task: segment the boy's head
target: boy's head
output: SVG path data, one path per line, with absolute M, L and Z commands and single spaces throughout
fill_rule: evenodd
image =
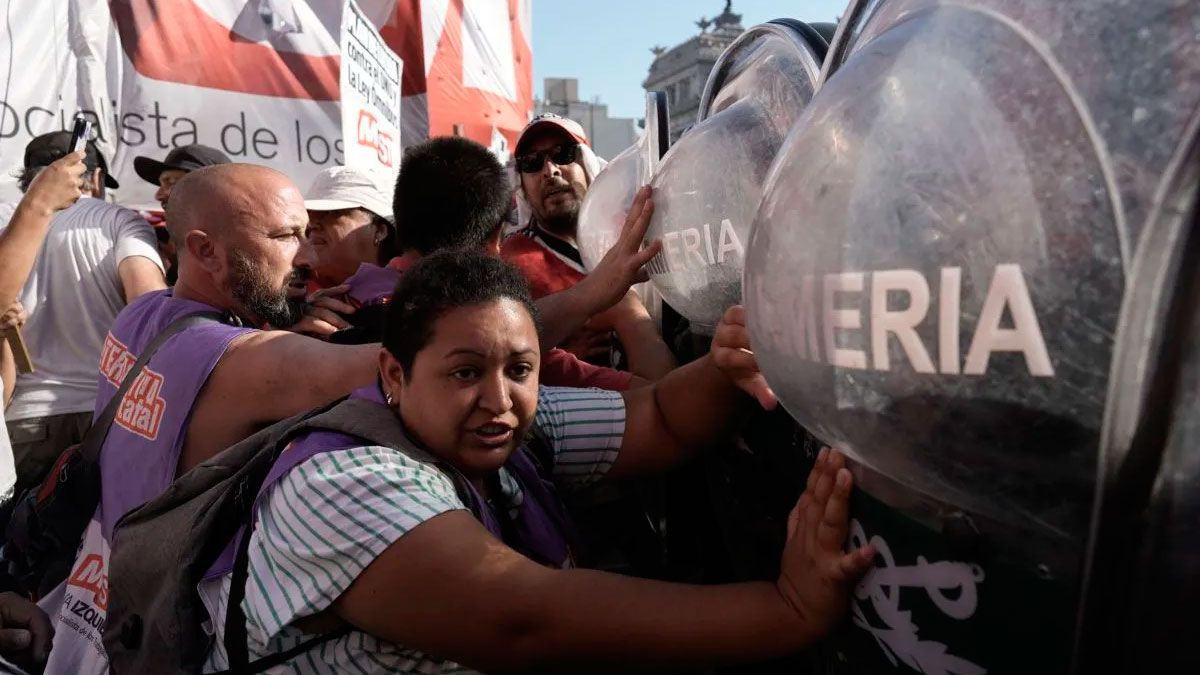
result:
M 402 249 L 410 249 L 424 255 L 446 250 L 476 250 L 493 245 L 498 247 L 501 228 L 512 203 L 512 189 L 504 168 L 487 148 L 471 140 L 459 137 L 437 137 L 410 148 L 404 155 L 395 187 L 393 209 Z

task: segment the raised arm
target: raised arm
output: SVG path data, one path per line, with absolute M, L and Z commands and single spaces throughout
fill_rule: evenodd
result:
M 121 282 L 126 304 L 145 293 L 166 288 L 166 284 L 163 270 L 157 263 L 146 257 L 139 255 L 125 258 L 118 264 L 118 275 Z
M 660 473 L 686 461 L 699 452 L 729 440 L 751 411 L 755 400 L 766 409 L 773 409 L 777 400 L 759 370 L 750 346 L 743 307 L 735 306 L 727 311 L 717 328 L 709 354 L 673 371 L 651 386 L 625 391 L 626 428 L 619 454 L 608 476 L 614 478 Z
M 114 233 L 113 252 L 114 258 L 117 262 L 117 270 L 126 303 L 145 293 L 166 288 L 165 271 L 157 246 L 156 238 L 152 227 L 142 216 L 134 212 L 130 211 L 125 213 Z
M 647 185 L 639 191 L 632 204 L 619 239 L 589 275 L 569 289 L 542 298 L 536 302 L 542 317 L 541 345 L 544 352 L 564 341 L 594 315 L 604 312 L 623 298 L 633 284 L 648 280 L 643 268 L 661 249 L 661 242 L 655 241 L 642 246 L 652 213 L 651 189 Z
M 367 567 L 333 605 L 337 613 L 350 624 L 375 636 L 488 672 L 540 672 L 603 673 L 683 667 L 700 668 L 779 656 L 800 650 L 830 630 L 845 613 L 851 584 L 870 566 L 872 551 L 869 547 L 843 555 L 851 477 L 838 454 L 822 452 L 804 493 L 790 517 L 778 581 L 711 586 L 693 586 L 630 578 L 601 572 L 551 569 L 535 564 L 494 539 L 465 511 L 450 511 L 421 524 L 397 540 Z
M 676 360 L 661 336 L 655 323 L 635 291 L 631 290 L 613 307 L 589 321 L 588 326 L 615 331 L 627 358 L 629 371 L 645 383 L 659 380 L 676 367 Z
M 86 170 L 83 160 L 85 153 L 81 151 L 60 158 L 42 170 L 33 180 L 28 190 L 19 203 L 7 227 L 0 231 L 0 307 L 7 307 L 16 300 L 32 269 L 49 228 L 50 221 L 57 212 L 70 206 L 82 196 L 81 179 Z

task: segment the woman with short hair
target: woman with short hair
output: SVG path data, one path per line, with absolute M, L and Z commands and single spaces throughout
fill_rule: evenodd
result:
M 623 393 L 539 387 L 537 313 L 520 273 L 506 263 L 479 253 L 459 252 L 431 255 L 405 274 L 388 309 L 378 383 L 352 396 L 377 402 L 377 414 L 400 426 L 409 442 L 403 449 L 372 446 L 354 437 L 319 431 L 298 437 L 283 454 L 260 494 L 249 546 L 249 575 L 243 602 L 251 660 L 282 652 L 324 633 L 335 636 L 288 660 L 287 671 L 301 673 L 626 672 L 632 667 L 686 667 L 766 659 L 803 649 L 829 630 L 846 611 L 850 586 L 871 564 L 870 547 L 843 554 L 851 479 L 838 453 L 823 451 L 791 518 L 778 581 L 705 586 L 666 583 L 573 568 L 579 551 L 558 491 L 668 470 L 702 449 L 728 440 L 752 401 L 743 388 L 768 401 L 770 394 L 753 360 L 740 307 L 731 310 L 717 332 L 712 353 L 648 387 Z M 200 589 L 218 632 L 207 670 L 227 667 L 223 632 L 231 579 L 228 575 L 203 584 Z

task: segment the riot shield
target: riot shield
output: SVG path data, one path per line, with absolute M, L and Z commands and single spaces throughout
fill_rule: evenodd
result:
M 1196 133 L 1190 125 L 1200 99 L 1200 5 L 1170 1 L 1066 0 L 1058 2 L 1006 0 L 870 0 L 851 3 L 824 64 L 818 92 L 795 125 L 770 172 L 749 239 L 744 282 L 755 353 L 786 409 L 817 436 L 849 453 L 861 492 L 852 514 L 851 544 L 874 543 L 880 565 L 854 593 L 851 628 L 836 639 L 832 670 L 847 673 L 1061 673 L 1070 671 L 1079 615 L 1084 616 L 1081 644 L 1099 654 L 1113 648 L 1113 606 L 1095 601 L 1138 564 L 1094 564 L 1100 553 L 1134 555 L 1114 542 L 1141 535 L 1134 515 L 1148 508 L 1165 444 L 1137 444 L 1114 428 L 1139 425 L 1148 409 L 1126 410 L 1147 386 L 1145 365 L 1163 341 L 1147 340 L 1172 313 L 1158 305 L 1186 272 L 1171 246 L 1151 246 L 1169 220 L 1178 232 L 1195 199 L 1195 186 L 1177 187 L 1182 155 Z
M 671 147 L 653 179 L 655 208 L 647 237 L 663 240 L 664 252 L 648 265 L 654 285 L 673 308 L 692 322 L 693 331 L 710 333 L 727 307 L 741 301 L 741 276 L 752 217 L 761 196 L 766 173 L 787 132 L 812 96 L 826 44 L 812 28 L 798 22 L 781 21 L 758 25 L 745 32 L 721 54 L 708 78 L 701 100 L 697 123 Z
M 1200 624 L 1193 609 L 1200 598 L 1200 548 L 1195 543 L 1200 532 L 1200 391 L 1200 223 L 1200 114 L 1191 119 L 1178 152 L 1165 171 L 1133 258 L 1116 338 L 1117 347 L 1101 441 L 1099 481 L 1084 569 L 1084 587 L 1077 635 L 1074 673 L 1200 672 L 1200 654 L 1178 636 L 1196 634 Z
M 612 159 L 590 186 L 580 209 L 577 237 L 580 252 L 585 268 L 591 270 L 603 257 L 619 237 L 630 205 L 637 190 L 648 183 L 669 145 L 667 98 L 663 92 L 646 92 L 645 132 L 635 143 Z

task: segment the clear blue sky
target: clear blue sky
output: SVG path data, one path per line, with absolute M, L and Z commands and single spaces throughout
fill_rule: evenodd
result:
M 649 48 L 659 45 L 669 48 L 700 32 L 694 22 L 702 16 L 712 18 L 723 10 L 724 0 L 533 0 L 533 28 L 534 94 L 540 98 L 543 93 L 542 81 L 546 77 L 575 77 L 579 79 L 580 97 L 585 100 L 599 99 L 610 106 L 610 115 L 639 118 L 644 114 L 644 93 L 641 87 L 653 58 Z M 733 11 L 742 15 L 742 26 L 749 27 L 775 18 L 788 17 L 807 21 L 832 22 L 846 10 L 849 0 L 733 0 Z

